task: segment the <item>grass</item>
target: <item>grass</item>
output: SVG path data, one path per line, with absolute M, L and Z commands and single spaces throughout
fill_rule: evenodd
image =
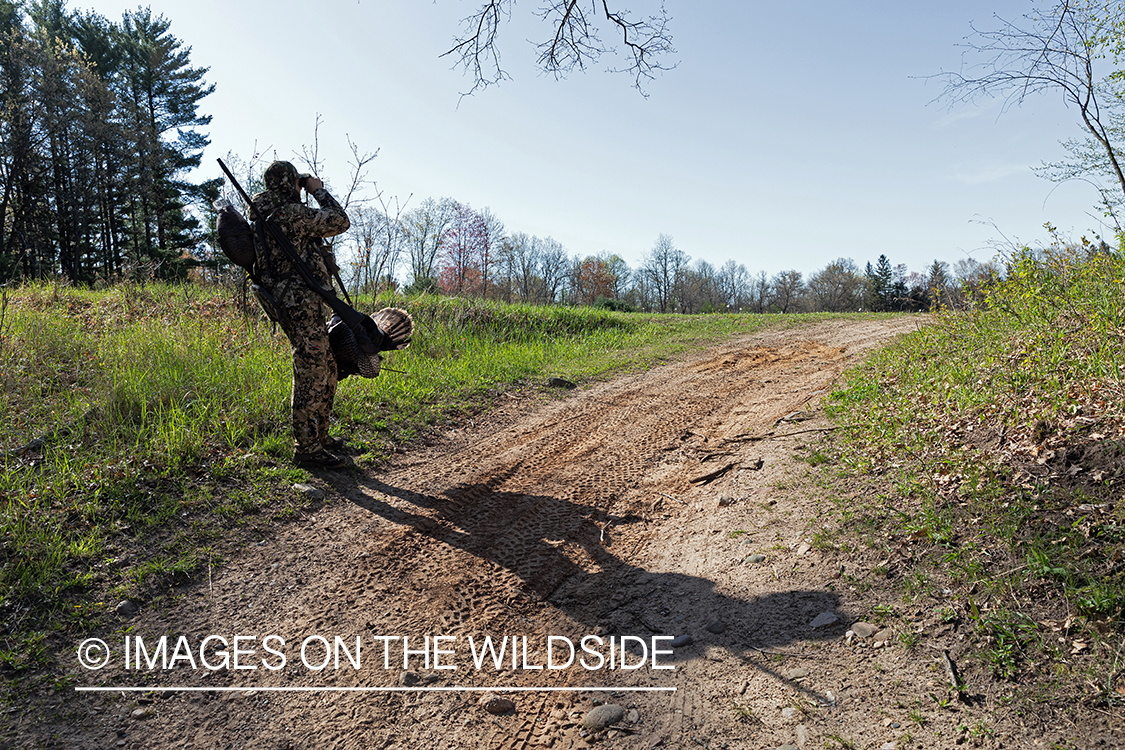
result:
M 738 720 L 747 724 L 755 724 L 759 725 L 764 723 L 761 717 L 756 714 L 751 706 L 740 703 L 735 699 L 732 703 Z
M 43 662 L 46 633 L 89 630 L 121 599 L 159 596 L 219 565 L 231 544 L 253 535 L 253 528 L 295 516 L 306 504 L 290 487 L 309 475 L 292 468 L 288 416 L 290 364 L 287 340 L 232 290 L 201 287 L 127 284 L 97 291 L 44 284 L 0 291 L 0 448 L 0 610 L 9 626 L 0 639 L 0 662 L 20 670 Z M 398 446 L 418 440 L 444 423 L 485 409 L 499 392 L 519 387 L 536 389 L 552 375 L 583 383 L 625 369 L 645 368 L 703 343 L 772 325 L 795 325 L 807 318 L 751 315 L 651 316 L 579 308 L 535 307 L 431 296 L 360 301 L 364 310 L 391 304 L 406 307 L 417 321 L 417 334 L 410 349 L 387 356 L 386 365 L 406 373 L 344 380 L 337 395 L 334 430 L 347 435 L 361 462 L 375 463 Z
M 1024 681 L 1061 673 L 1103 705 L 1121 703 L 1115 659 L 1125 631 L 1125 507 L 1119 501 L 1125 476 L 1125 260 L 1120 253 L 1095 252 L 1093 246 L 1057 244 L 1045 251 L 1016 253 L 979 308 L 941 314 L 936 322 L 880 352 L 853 373 L 829 399 L 829 413 L 844 426 L 834 450 L 848 474 L 892 484 L 898 490 L 863 508 L 852 525 L 888 531 L 877 538 L 880 545 L 909 547 L 917 565 L 901 583 L 906 597 L 914 602 L 937 600 L 935 576 L 951 582 L 957 606 L 974 628 L 981 660 L 998 680 Z M 1096 645 L 1079 650 L 1079 641 Z

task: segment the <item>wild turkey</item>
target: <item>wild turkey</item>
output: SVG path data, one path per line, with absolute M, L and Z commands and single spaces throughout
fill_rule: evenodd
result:
M 412 317 L 404 310 L 397 308 L 383 308 L 375 313 L 371 317 L 385 338 L 381 346 L 381 351 L 402 350 L 410 345 L 414 328 Z
M 213 204 L 218 212 L 217 223 L 217 234 L 220 248 L 229 259 L 237 265 L 248 270 L 253 267 L 255 260 L 254 234 L 251 226 L 237 209 L 228 200 L 220 199 Z
M 363 330 L 374 345 L 377 351 L 368 353 L 363 351 L 357 344 L 355 333 L 337 314 L 328 321 L 328 331 L 331 348 L 337 364 L 337 376 L 340 381 L 352 374 L 367 378 L 373 378 L 379 375 L 381 360 L 379 352 L 405 349 L 409 346 L 413 332 L 413 321 L 408 312 L 398 308 L 385 308 L 370 316 L 364 316 L 361 322 Z

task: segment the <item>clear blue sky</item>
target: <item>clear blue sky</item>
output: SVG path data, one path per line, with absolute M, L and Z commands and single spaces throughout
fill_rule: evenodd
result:
M 531 40 L 549 33 L 533 15 L 535 0 L 519 2 L 501 38 L 504 66 L 514 79 L 462 99 L 471 81 L 440 56 L 477 0 L 324 0 L 315 3 L 286 0 L 152 0 L 151 9 L 171 20 L 171 33 L 193 48 L 192 60 L 218 88 L 200 107 L 214 118 L 201 177 L 219 176 L 214 159 L 233 152 L 247 159 L 256 147 L 290 160 L 312 141 L 316 113 L 322 116 L 319 144 L 329 187 L 339 193 L 349 175 L 347 136 L 365 151 L 380 150 L 370 173 L 386 196 L 410 197 L 408 209 L 427 197 L 448 196 L 498 214 L 508 231 L 555 237 L 573 254 L 618 253 L 634 268 L 662 232 L 692 257 L 720 265 L 730 259 L 770 274 L 793 267 L 807 275 L 843 255 L 862 265 L 882 254 L 919 272 L 934 260 L 989 259 L 1000 235 L 1036 243 L 1047 220 L 1075 236 L 1096 227 L 1096 192 L 1086 183 L 1052 184 L 1033 175 L 1031 167 L 1062 156 L 1059 140 L 1081 135 L 1076 114 L 1056 96 L 1043 96 L 1001 115 L 999 101 L 950 108 L 934 101 L 942 85 L 924 77 L 960 66 L 961 47 L 972 22 L 991 28 L 994 14 L 1015 19 L 1032 5 L 1010 0 L 869 0 L 863 3 L 666 0 L 679 66 L 647 85 L 647 100 L 631 88 L 631 78 L 595 67 L 559 82 L 536 71 Z M 92 9 L 115 21 L 137 4 L 115 0 L 71 1 L 70 9 Z M 654 2 L 635 0 L 626 7 L 640 12 Z

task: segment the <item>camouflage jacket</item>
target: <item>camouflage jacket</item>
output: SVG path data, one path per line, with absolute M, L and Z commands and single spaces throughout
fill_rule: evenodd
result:
M 323 238 L 335 236 L 347 230 L 351 224 L 344 210 L 324 187 L 311 192 L 319 207 L 315 209 L 300 202 L 296 195 L 275 190 L 267 190 L 254 196 L 253 201 L 260 214 L 275 222 L 290 241 L 299 254 L 309 265 L 316 277 L 327 286 L 331 284 L 322 255 L 326 248 Z M 266 233 L 266 248 L 258 247 L 256 265 L 258 272 L 268 287 L 292 277 L 300 278 L 284 252 Z

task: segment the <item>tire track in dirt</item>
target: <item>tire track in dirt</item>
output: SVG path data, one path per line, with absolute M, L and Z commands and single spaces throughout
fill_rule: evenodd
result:
M 319 633 L 348 637 L 407 636 L 414 645 L 429 636 L 527 635 L 539 643 L 548 635 L 675 634 L 717 601 L 742 634 L 726 640 L 721 659 L 745 659 L 747 642 L 778 646 L 793 638 L 754 622 L 772 601 L 722 593 L 704 564 L 676 559 L 674 540 L 694 499 L 706 492 L 687 481 L 711 468 L 693 457 L 737 434 L 768 430 L 777 419 L 819 397 L 842 370 L 891 337 L 917 327 L 914 318 L 838 320 L 763 332 L 708 349 L 692 358 L 606 382 L 540 407 L 512 422 L 493 421 L 418 452 L 376 475 L 327 479 L 348 502 L 330 503 L 304 522 L 279 528 L 275 537 L 230 565 L 212 584 L 167 610 L 145 613 L 136 624 L 138 632 L 287 634 L 287 640 Z M 519 748 L 534 745 L 585 747 L 570 713 L 582 698 L 571 694 L 517 694 L 515 715 L 494 717 L 477 708 L 478 693 L 340 693 L 179 696 L 163 701 L 151 719 L 129 728 L 129 746 L 148 747 Z M 599 672 L 463 668 L 446 672 L 410 663 L 422 684 L 486 687 L 609 684 L 616 686 L 680 686 L 678 694 L 633 694 L 643 720 L 621 747 L 677 746 L 705 727 L 710 706 L 691 654 L 675 654 L 676 672 Z M 381 653 L 358 670 L 258 670 L 252 673 L 176 674 L 176 684 L 286 686 L 389 686 L 401 684 L 402 662 L 385 669 Z M 818 592 L 797 592 L 784 606 L 831 607 Z M 734 446 L 734 461 L 745 468 L 753 451 Z

